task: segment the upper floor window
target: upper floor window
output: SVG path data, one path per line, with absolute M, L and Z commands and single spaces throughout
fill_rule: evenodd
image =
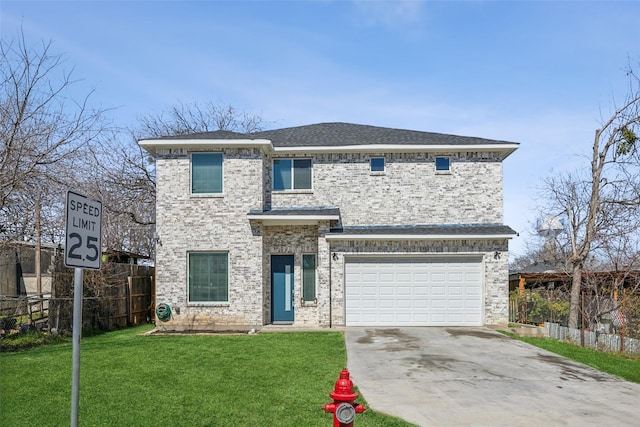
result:
M 435 160 L 435 164 L 436 172 L 445 173 L 450 171 L 451 164 L 450 159 L 449 157 L 436 157 Z
M 385 158 L 383 157 L 376 157 L 370 159 L 370 171 L 373 172 L 384 172 L 385 170 Z
M 223 157 L 222 153 L 216 152 L 209 153 L 191 153 L 191 194 L 221 194 L 223 191 L 223 170 L 222 172 Z
M 311 159 L 274 159 L 273 164 L 273 190 L 312 189 L 312 163 Z

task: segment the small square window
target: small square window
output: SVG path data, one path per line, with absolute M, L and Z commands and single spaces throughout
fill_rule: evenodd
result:
M 385 170 L 385 158 L 381 157 L 376 157 L 378 158 L 371 158 L 370 161 L 370 171 L 373 172 L 384 172 Z
M 450 158 L 446 157 L 437 157 L 436 156 L 435 161 L 436 172 L 450 172 Z

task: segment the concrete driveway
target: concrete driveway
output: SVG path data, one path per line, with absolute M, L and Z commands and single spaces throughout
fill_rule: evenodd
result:
M 504 336 L 487 328 L 347 328 L 345 332 L 349 371 L 352 379 L 372 409 L 396 416 L 421 426 L 640 426 L 640 384 L 626 382 L 565 358 Z

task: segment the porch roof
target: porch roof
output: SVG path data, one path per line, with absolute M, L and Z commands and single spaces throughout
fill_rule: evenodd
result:
M 338 221 L 340 218 L 340 210 L 336 207 L 283 207 L 261 210 L 253 210 L 248 213 L 248 220 L 259 220 L 265 225 L 308 225 L 315 224 L 319 221 Z
M 501 224 L 434 224 L 432 225 L 398 225 L 376 226 L 351 226 L 333 229 L 326 235 L 326 239 L 343 240 L 455 240 L 478 239 L 506 239 L 514 237 L 518 234 L 508 226 Z

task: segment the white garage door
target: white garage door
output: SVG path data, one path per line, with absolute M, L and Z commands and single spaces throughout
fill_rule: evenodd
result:
M 481 326 L 483 322 L 483 283 L 482 264 L 479 259 L 457 258 L 406 258 L 388 257 L 386 258 L 354 258 L 346 260 L 345 273 L 346 325 L 351 326 Z

